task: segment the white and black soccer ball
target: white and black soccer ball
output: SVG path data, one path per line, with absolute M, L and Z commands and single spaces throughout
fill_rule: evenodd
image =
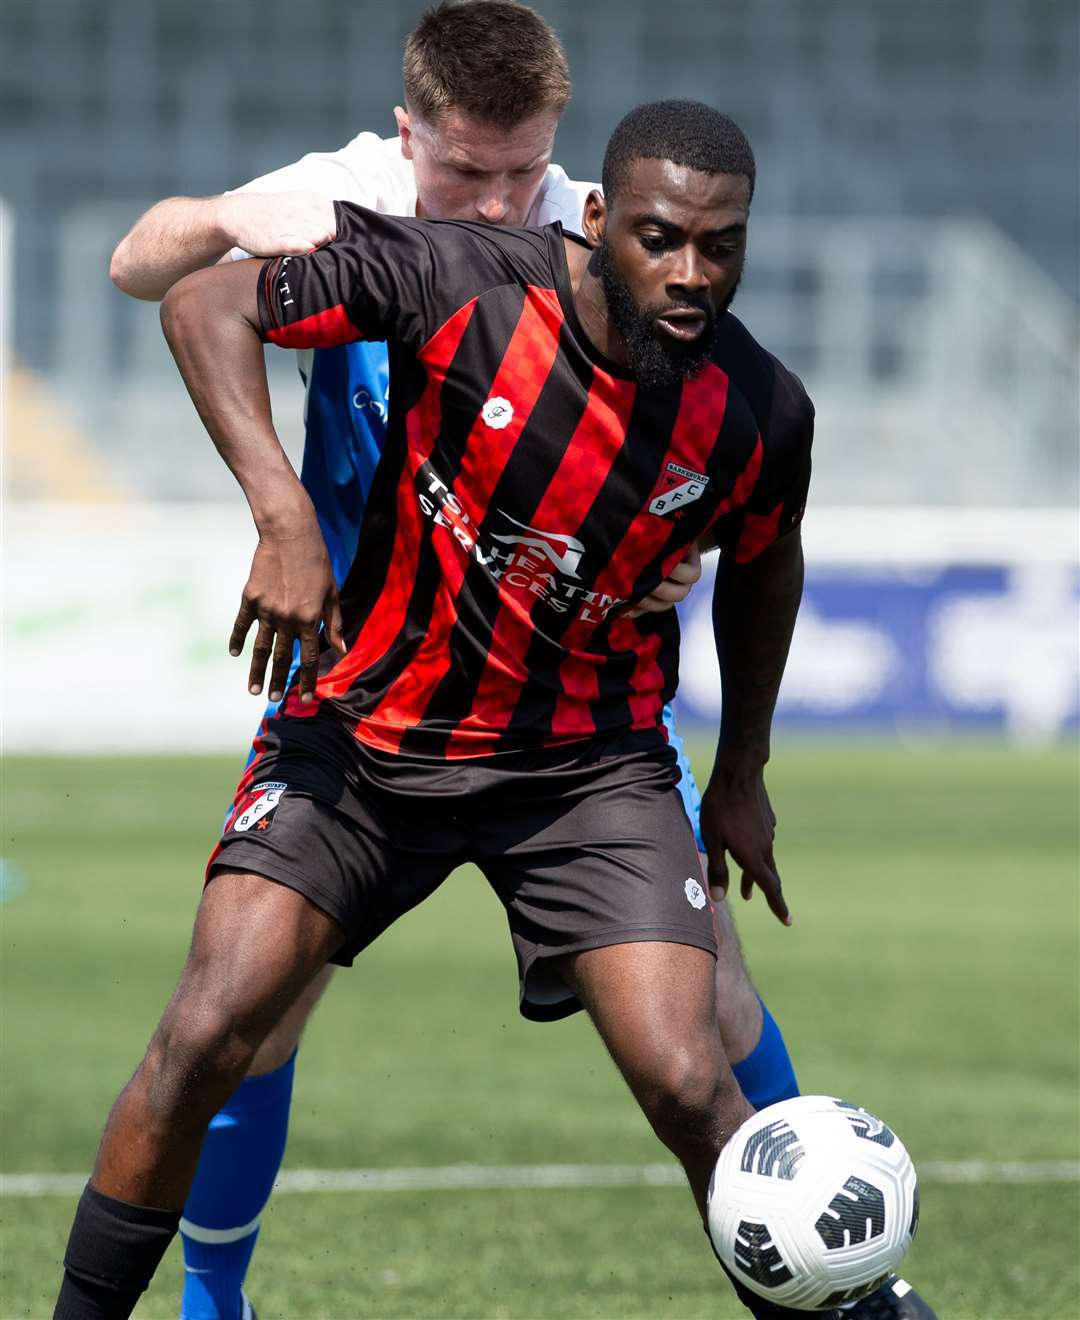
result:
M 919 1198 L 916 1171 L 901 1141 L 883 1122 L 856 1105 L 832 1097 L 802 1096 L 767 1107 L 745 1122 L 725 1146 L 714 1170 L 708 1194 L 708 1224 L 712 1243 L 722 1262 L 747 1288 L 779 1305 L 805 1311 L 825 1310 L 872 1293 L 899 1264 L 911 1244 L 918 1222 Z

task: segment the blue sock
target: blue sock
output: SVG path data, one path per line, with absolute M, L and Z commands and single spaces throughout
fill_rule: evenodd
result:
M 757 1110 L 784 1099 L 792 1098 L 800 1094 L 795 1072 L 781 1031 L 763 1001 L 759 1000 L 763 1013 L 762 1031 L 757 1045 L 748 1057 L 732 1066 L 732 1070 L 745 1096 Z
M 268 1199 L 284 1154 L 296 1056 L 271 1073 L 246 1079 L 210 1123 L 194 1181 L 180 1223 L 186 1271 L 181 1313 L 184 1320 L 240 1320 L 242 1311 L 241 1290 L 258 1234 L 259 1217 Z

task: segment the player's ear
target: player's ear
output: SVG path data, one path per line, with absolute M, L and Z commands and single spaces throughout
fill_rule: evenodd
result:
M 409 112 L 403 106 L 395 106 L 393 111 L 401 143 L 403 157 L 408 160 L 413 160 L 411 141 L 412 131 Z
M 584 205 L 582 217 L 582 224 L 583 234 L 587 241 L 594 247 L 599 245 L 603 238 L 606 221 L 606 204 L 602 193 L 597 189 L 593 189 L 589 194 Z

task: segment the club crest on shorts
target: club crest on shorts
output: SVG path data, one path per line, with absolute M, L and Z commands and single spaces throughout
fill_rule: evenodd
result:
M 272 823 L 270 816 L 281 800 L 287 787 L 287 783 L 267 781 L 255 785 L 246 792 L 238 804 L 236 812 L 229 828 L 234 832 L 247 832 L 253 828 L 260 833 L 269 829 Z
M 692 878 L 687 878 L 684 888 L 687 900 L 694 909 L 699 910 L 705 907 L 707 902 L 706 894 L 701 884 Z
M 650 513 L 663 517 L 675 515 L 688 505 L 701 498 L 709 483 L 709 477 L 673 462 L 667 462 L 647 506 Z

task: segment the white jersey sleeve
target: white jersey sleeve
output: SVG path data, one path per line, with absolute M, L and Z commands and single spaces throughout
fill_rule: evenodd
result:
M 362 132 L 336 152 L 307 154 L 296 162 L 251 181 L 232 192 L 267 194 L 306 190 L 321 194 L 329 201 L 341 200 L 361 205 L 384 214 L 409 217 L 416 215 L 416 187 L 412 163 L 403 157 L 400 137 L 382 139 L 372 132 Z M 582 230 L 581 218 L 586 198 L 598 184 L 571 180 L 559 165 L 549 165 L 537 196 L 525 221 L 528 226 L 542 226 L 559 220 L 565 229 L 580 234 Z M 238 260 L 250 254 L 236 247 L 224 259 Z
M 402 155 L 400 138 L 382 139 L 372 132 L 362 132 L 336 152 L 310 153 L 294 163 L 253 180 L 232 192 L 269 194 L 296 191 L 320 193 L 329 201 L 349 201 L 389 215 L 414 216 L 416 209 L 416 189 L 412 164 Z M 240 259 L 249 255 L 241 249 L 233 248 L 225 259 Z
M 590 192 L 599 189 L 598 183 L 571 180 L 560 166 L 552 163 L 547 170 L 538 195 L 525 222 L 531 226 L 541 226 L 557 221 L 561 222 L 563 228 L 576 234 L 582 234 L 582 216 L 585 202 Z

